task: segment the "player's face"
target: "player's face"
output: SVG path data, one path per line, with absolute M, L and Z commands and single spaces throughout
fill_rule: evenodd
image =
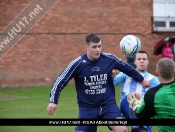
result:
M 146 71 L 149 63 L 148 59 L 147 54 L 143 53 L 137 53 L 135 58 L 134 63 L 135 63 L 138 70 L 141 71 Z
M 102 46 L 101 41 L 97 43 L 90 42 L 89 46 L 86 46 L 87 54 L 88 58 L 92 61 L 99 60 L 97 59 L 101 56 L 100 55 L 102 48 Z

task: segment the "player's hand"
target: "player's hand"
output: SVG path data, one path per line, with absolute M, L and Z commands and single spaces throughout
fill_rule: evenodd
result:
M 113 69 L 111 74 L 112 78 L 116 76 L 119 72 L 118 70 L 114 69 Z
M 47 107 L 47 112 L 49 115 L 53 115 L 53 114 L 57 107 L 57 104 L 53 103 L 49 103 Z
M 127 97 L 127 100 L 129 104 L 129 107 L 135 111 L 137 107 L 138 108 L 139 107 L 142 101 L 140 93 L 136 92 L 134 92 L 130 93 Z
M 141 83 L 141 84 L 144 88 L 148 88 L 150 85 L 150 81 L 146 79 L 144 79 Z

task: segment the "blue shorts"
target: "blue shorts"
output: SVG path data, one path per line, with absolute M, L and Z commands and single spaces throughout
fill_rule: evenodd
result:
M 113 103 L 110 103 L 106 105 L 95 107 L 91 106 L 92 107 L 88 106 L 83 106 L 79 107 L 79 114 L 78 118 L 81 119 L 115 119 L 119 117 L 123 117 L 120 110 L 119 109 L 119 108 L 115 102 L 111 102 Z M 96 132 L 97 130 L 97 125 L 89 125 L 85 126 L 76 126 L 76 132 Z
M 128 102 L 127 101 L 127 96 L 121 101 L 120 106 L 121 111 L 125 118 L 130 119 L 137 119 L 137 118 L 134 112 L 129 106 Z M 145 128 L 149 131 L 147 132 L 152 132 L 152 126 L 140 126 Z M 139 126 L 132 126 L 133 129 L 141 127 Z

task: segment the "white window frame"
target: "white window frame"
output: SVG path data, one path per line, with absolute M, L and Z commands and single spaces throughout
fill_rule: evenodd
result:
M 175 13 L 174 11 L 174 16 L 169 16 L 165 11 L 165 16 L 153 16 L 153 30 L 157 32 L 173 32 L 175 31 L 175 27 L 170 27 L 170 22 L 175 22 Z M 157 3 L 165 3 L 165 5 L 166 7 L 164 8 L 168 8 L 168 4 L 175 4 L 175 0 L 154 0 L 154 4 Z M 165 22 L 165 27 L 157 27 L 155 26 L 155 22 Z M 154 9 L 154 6 L 153 7 Z

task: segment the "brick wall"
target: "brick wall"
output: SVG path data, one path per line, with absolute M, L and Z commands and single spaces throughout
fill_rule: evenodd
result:
M 166 36 L 173 36 L 173 32 L 159 33 L 152 33 L 152 24 L 151 17 L 153 13 L 152 5 L 153 5 L 152 0 L 80 0 L 66 0 L 64 1 L 60 1 L 36 24 L 33 27 L 4 57 L 0 61 L 0 87 L 10 86 L 41 85 L 51 85 L 56 77 L 69 62 L 80 55 L 85 53 L 84 37 L 89 33 L 93 32 L 98 34 L 101 36 L 103 45 L 103 51 L 114 54 L 121 59 L 126 60 L 124 55 L 121 52 L 119 48 L 119 43 L 122 37 L 128 34 L 132 34 L 137 36 L 140 38 L 142 45 L 141 50 L 147 51 L 150 57 L 150 64 L 148 68 L 148 72 L 154 73 L 156 61 L 161 57 L 159 56 L 154 56 L 153 53 L 155 43 Z M 31 0 L 17 0 L 13 1 L 7 0 L 5 1 L 0 1 L 0 30 L 2 30 L 14 19 Z

